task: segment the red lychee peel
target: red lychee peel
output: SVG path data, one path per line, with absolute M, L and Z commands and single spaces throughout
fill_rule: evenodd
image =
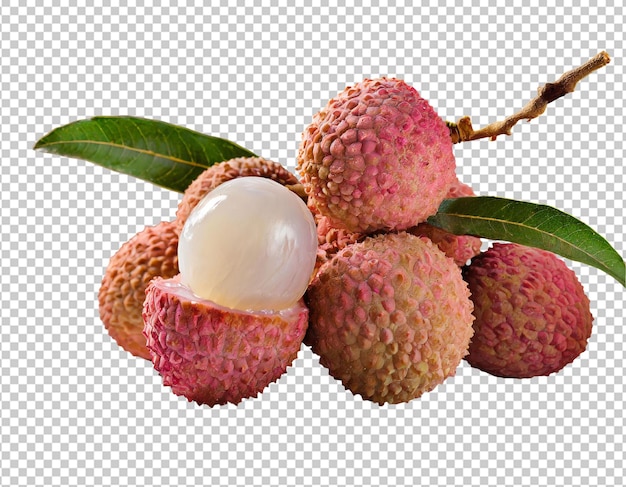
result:
M 308 310 L 302 301 L 288 310 L 275 313 L 250 313 L 222 307 L 212 302 L 195 297 L 174 278 L 169 280 L 156 279 L 147 287 L 143 315 L 145 323 L 144 332 L 155 369 L 162 375 L 164 385 L 170 386 L 175 394 L 185 396 L 188 400 L 211 406 L 229 403 L 237 404 L 244 398 L 254 397 L 282 375 L 297 356 L 308 325 Z

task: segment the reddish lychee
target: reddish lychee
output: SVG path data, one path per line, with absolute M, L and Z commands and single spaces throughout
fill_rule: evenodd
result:
M 365 80 L 344 90 L 313 118 L 313 122 L 303 133 L 297 164 L 306 192 L 321 214 L 330 218 L 333 226 L 355 232 L 369 233 L 380 230 L 403 230 L 416 225 L 435 213 L 455 179 L 455 162 L 449 130 L 444 122 L 414 88 L 401 80 L 390 78 Z
M 546 251 L 517 244 L 496 243 L 487 251 L 474 258 L 469 266 L 464 269 L 464 276 L 470 286 L 476 319 L 474 323 L 475 333 L 466 358 L 471 365 L 496 376 L 518 378 L 523 378 L 546 375 L 559 371 L 582 353 L 585 349 L 592 330 L 593 318 L 590 311 L 590 302 L 575 274 L 565 263 L 554 254 Z

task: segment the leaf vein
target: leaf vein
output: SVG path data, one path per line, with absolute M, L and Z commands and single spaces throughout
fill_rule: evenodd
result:
M 206 169 L 205 165 L 183 159 L 169 155 L 162 154 L 146 149 L 142 149 L 131 147 L 116 143 L 90 140 L 65 140 L 63 141 L 53 142 L 40 146 L 42 148 L 51 146 L 71 144 L 74 143 L 82 143 L 97 146 L 107 146 L 110 148 L 117 148 L 143 154 L 154 157 L 158 157 L 166 159 L 192 167 L 196 167 Z

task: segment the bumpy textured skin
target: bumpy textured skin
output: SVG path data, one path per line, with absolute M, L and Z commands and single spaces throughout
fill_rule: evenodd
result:
M 352 392 L 379 404 L 406 402 L 418 397 L 454 374 L 461 359 L 466 353 L 472 333 L 472 304 L 467 286 L 458 267 L 428 240 L 402 232 L 398 234 L 382 234 L 348 246 L 336 254 L 332 260 L 323 266 L 309 288 L 307 296 L 310 312 L 310 326 L 305 340 L 320 357 L 320 362 Z
M 575 274 L 553 253 L 516 244 L 496 243 L 487 251 L 474 258 L 469 266 L 464 269 L 464 277 L 469 284 L 474 304 L 475 324 L 475 334 L 466 359 L 471 365 L 496 376 L 515 378 L 525 378 L 548 375 L 558 371 L 571 362 L 585 350 L 592 328 L 592 318 L 589 300 Z
M 192 210 L 206 194 L 224 182 L 240 177 L 253 176 L 268 178 L 286 186 L 300 183 L 296 176 L 281 165 L 270 160 L 258 157 L 250 158 L 236 158 L 216 164 L 208 168 L 195 179 L 186 190 L 178 206 L 176 217 L 177 222 L 182 227 Z
M 448 257 L 453 259 L 457 265 L 464 266 L 471 259 L 480 253 L 482 242 L 480 238 L 467 235 L 455 235 L 426 223 L 422 223 L 408 230 L 408 232 L 418 236 L 425 236 L 435 243 Z M 473 189 L 457 179 L 452 185 L 449 190 L 445 198 L 454 198 L 470 196 L 475 196 Z
M 143 333 L 142 311 L 146 288 L 150 280 L 158 276 L 169 278 L 179 274 L 177 252 L 179 235 L 177 225 L 173 222 L 162 222 L 154 226 L 148 227 L 123 244 L 110 260 L 101 284 L 98 297 L 100 318 L 111 337 L 124 349 L 134 355 L 150 360 L 150 356 Z
M 318 237 L 318 247 L 315 267 L 312 275 L 315 276 L 322 265 L 328 261 L 340 250 L 348 245 L 363 239 L 365 235 L 358 233 L 354 233 L 342 228 L 335 228 L 328 217 L 322 216 L 312 203 L 308 202 L 308 206 L 314 217 L 316 225 Z
M 455 178 L 455 163 L 449 131 L 444 122 L 416 90 L 403 81 L 391 78 L 367 79 L 346 89 L 335 98 L 330 100 L 327 106 L 314 116 L 312 124 L 303 132 L 297 160 L 297 167 L 306 192 L 322 214 L 330 218 L 333 226 L 355 232 L 369 233 L 380 230 L 404 230 L 419 223 L 435 213 Z
M 254 397 L 268 385 L 279 378 L 296 357 L 308 327 L 308 310 L 302 300 L 288 310 L 277 313 L 249 313 L 221 307 L 209 301 L 193 297 L 189 291 L 178 293 L 178 288 L 184 288 L 177 277 L 169 280 L 156 279 L 148 286 L 144 308 L 144 332 L 155 369 L 162 375 L 164 385 L 169 386 L 175 394 L 184 396 L 190 401 L 210 406 L 228 403 L 238 404 L 244 398 Z

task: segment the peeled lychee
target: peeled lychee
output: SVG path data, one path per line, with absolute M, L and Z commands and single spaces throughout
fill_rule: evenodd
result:
M 177 252 L 179 238 L 177 225 L 173 222 L 162 222 L 154 226 L 148 227 L 126 242 L 110 260 L 99 290 L 99 307 L 100 317 L 111 337 L 124 349 L 134 355 L 150 360 L 150 355 L 143 332 L 142 311 L 146 288 L 150 280 L 158 276 L 169 278 L 179 274 Z
M 250 310 L 289 308 L 306 292 L 315 261 L 317 236 L 313 217 L 305 204 L 297 195 L 278 183 L 268 179 L 257 177 L 244 177 L 225 182 L 205 196 L 191 213 L 180 235 L 179 248 L 179 265 L 183 280 L 198 295 L 232 308 Z
M 315 263 L 317 240 L 313 217 L 302 200 L 279 183 L 260 177 L 244 177 L 225 182 L 205 196 L 190 214 L 181 233 L 179 247 L 180 276 L 167 280 L 155 280 L 148 287 L 143 315 L 145 323 L 144 331 L 155 368 L 175 393 L 202 404 L 237 403 L 247 397 L 253 397 L 281 375 L 296 356 L 308 326 L 308 310 L 302 299 Z
M 593 318 L 590 311 L 590 302 L 575 274 L 565 263 L 554 254 L 546 251 L 517 244 L 495 243 L 491 248 L 473 259 L 470 265 L 464 269 L 464 276 L 469 284 L 474 304 L 475 332 L 466 360 L 473 366 L 496 376 L 516 378 L 524 378 L 549 375 L 560 370 L 581 354 L 585 349 L 592 330 Z
M 330 218 L 333 225 L 354 232 L 370 233 L 380 230 L 404 230 L 422 222 L 435 213 L 456 178 L 454 158 L 449 130 L 444 122 L 414 88 L 401 80 L 390 78 L 365 80 L 344 90 L 313 118 L 313 122 L 303 133 L 297 163 L 306 192 L 321 214 Z
M 467 285 L 462 278 L 460 268 L 427 239 L 402 232 L 398 234 L 382 234 L 345 247 L 321 268 L 308 290 L 307 299 L 310 311 L 310 323 L 306 341 L 320 357 L 320 362 L 352 392 L 379 404 L 407 402 L 432 389 L 453 374 L 466 353 L 472 333 L 472 306 Z
M 422 223 L 408 230 L 408 232 L 418 236 L 423 236 L 427 237 L 441 249 L 446 255 L 454 260 L 457 265 L 462 266 L 466 264 L 472 258 L 480 253 L 482 242 L 480 238 L 468 235 L 456 235 L 426 223 Z M 457 179 L 449 189 L 446 198 L 456 198 L 470 196 L 475 196 L 473 189 Z
M 268 159 L 257 157 L 241 157 L 225 161 L 214 165 L 208 168 L 195 179 L 187 188 L 178 206 L 176 218 L 181 228 L 193 209 L 205 195 L 224 182 L 241 177 L 255 176 L 271 179 L 285 186 L 298 184 L 299 182 L 296 176 L 281 165 Z

